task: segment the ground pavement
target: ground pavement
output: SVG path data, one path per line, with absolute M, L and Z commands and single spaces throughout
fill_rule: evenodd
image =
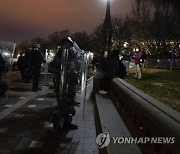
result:
M 92 89 L 92 84 L 88 85 L 87 91 L 86 102 L 84 106 L 84 101 L 83 94 L 79 93 L 77 95 L 77 101 L 81 103 L 81 107 L 76 107 L 77 114 L 73 118 L 73 123 L 79 126 L 79 129 L 71 131 L 64 130 L 60 132 L 54 130 L 51 120 L 54 112 L 57 112 L 57 104 L 53 89 L 49 89 L 49 83 L 53 84 L 52 83 L 52 76 L 48 75 L 46 80 L 44 76 L 41 76 L 40 84 L 43 90 L 36 92 L 32 92 L 31 87 L 31 83 L 24 83 L 23 80 L 16 80 L 11 82 L 9 91 L 7 96 L 0 97 L 0 154 L 77 154 L 95 154 L 99 153 L 95 140 L 96 136 L 96 131 L 94 115 L 94 105 L 90 97 Z

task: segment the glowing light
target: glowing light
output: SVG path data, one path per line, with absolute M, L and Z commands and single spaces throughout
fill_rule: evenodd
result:
M 2 53 L 6 56 L 10 56 L 11 54 L 7 52 Z
M 103 0 L 102 1 L 106 2 L 109 1 L 113 1 L 111 0 Z
M 54 57 L 56 55 L 52 52 L 49 53 L 51 57 Z

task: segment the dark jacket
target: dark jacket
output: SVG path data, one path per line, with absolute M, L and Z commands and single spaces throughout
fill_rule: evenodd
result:
M 3 72 L 4 71 L 6 66 L 6 62 L 3 58 L 1 54 L 0 55 L 0 72 Z
M 49 72 L 57 75 L 60 75 L 61 59 L 62 57 L 62 53 L 63 52 L 59 51 L 58 52 L 55 56 L 53 60 L 50 64 L 48 70 Z
M 18 66 L 20 70 L 22 70 L 26 69 L 26 62 L 25 57 L 21 55 L 20 57 L 19 55 L 18 62 Z
M 132 56 L 132 53 L 130 48 L 125 48 L 121 55 L 123 56 L 123 60 L 131 61 L 130 60 Z
M 35 50 L 31 51 L 30 56 L 30 60 L 31 68 L 39 68 L 40 69 L 41 68 L 41 64 L 46 62 L 44 59 L 43 55 L 38 51 L 33 51 Z

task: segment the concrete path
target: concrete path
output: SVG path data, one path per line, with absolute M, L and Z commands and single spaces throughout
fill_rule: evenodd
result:
M 48 76 L 47 80 L 42 76 L 40 84 L 42 86 L 42 90 L 37 92 L 31 92 L 31 83 L 24 83 L 20 80 L 11 82 L 10 90 L 7 97 L 1 97 L 0 100 L 0 154 L 66 154 L 95 154 L 99 153 L 95 140 L 96 136 L 96 131 L 94 119 L 94 106 L 92 101 L 90 98 L 90 94 L 92 90 L 92 85 L 88 87 L 87 92 L 86 101 L 85 105 L 83 104 L 84 100 L 82 94 L 78 93 L 77 96 L 77 101 L 81 102 L 81 107 L 76 107 L 77 114 L 73 118 L 73 123 L 78 125 L 80 129 L 72 131 L 68 131 L 64 130 L 60 132 L 54 130 L 51 120 L 54 112 L 57 112 L 57 104 L 55 96 L 53 93 L 53 90 L 48 88 L 48 83 L 52 83 L 52 77 Z

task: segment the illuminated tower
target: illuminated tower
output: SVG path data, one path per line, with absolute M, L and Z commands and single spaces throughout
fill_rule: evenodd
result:
M 111 46 L 112 30 L 111 18 L 110 11 L 110 0 L 107 0 L 106 12 L 104 22 L 102 26 L 102 42 L 103 40 L 102 44 L 102 48 L 103 52 L 102 50 L 103 53 L 103 55 L 106 50 L 109 54 L 111 51 Z

